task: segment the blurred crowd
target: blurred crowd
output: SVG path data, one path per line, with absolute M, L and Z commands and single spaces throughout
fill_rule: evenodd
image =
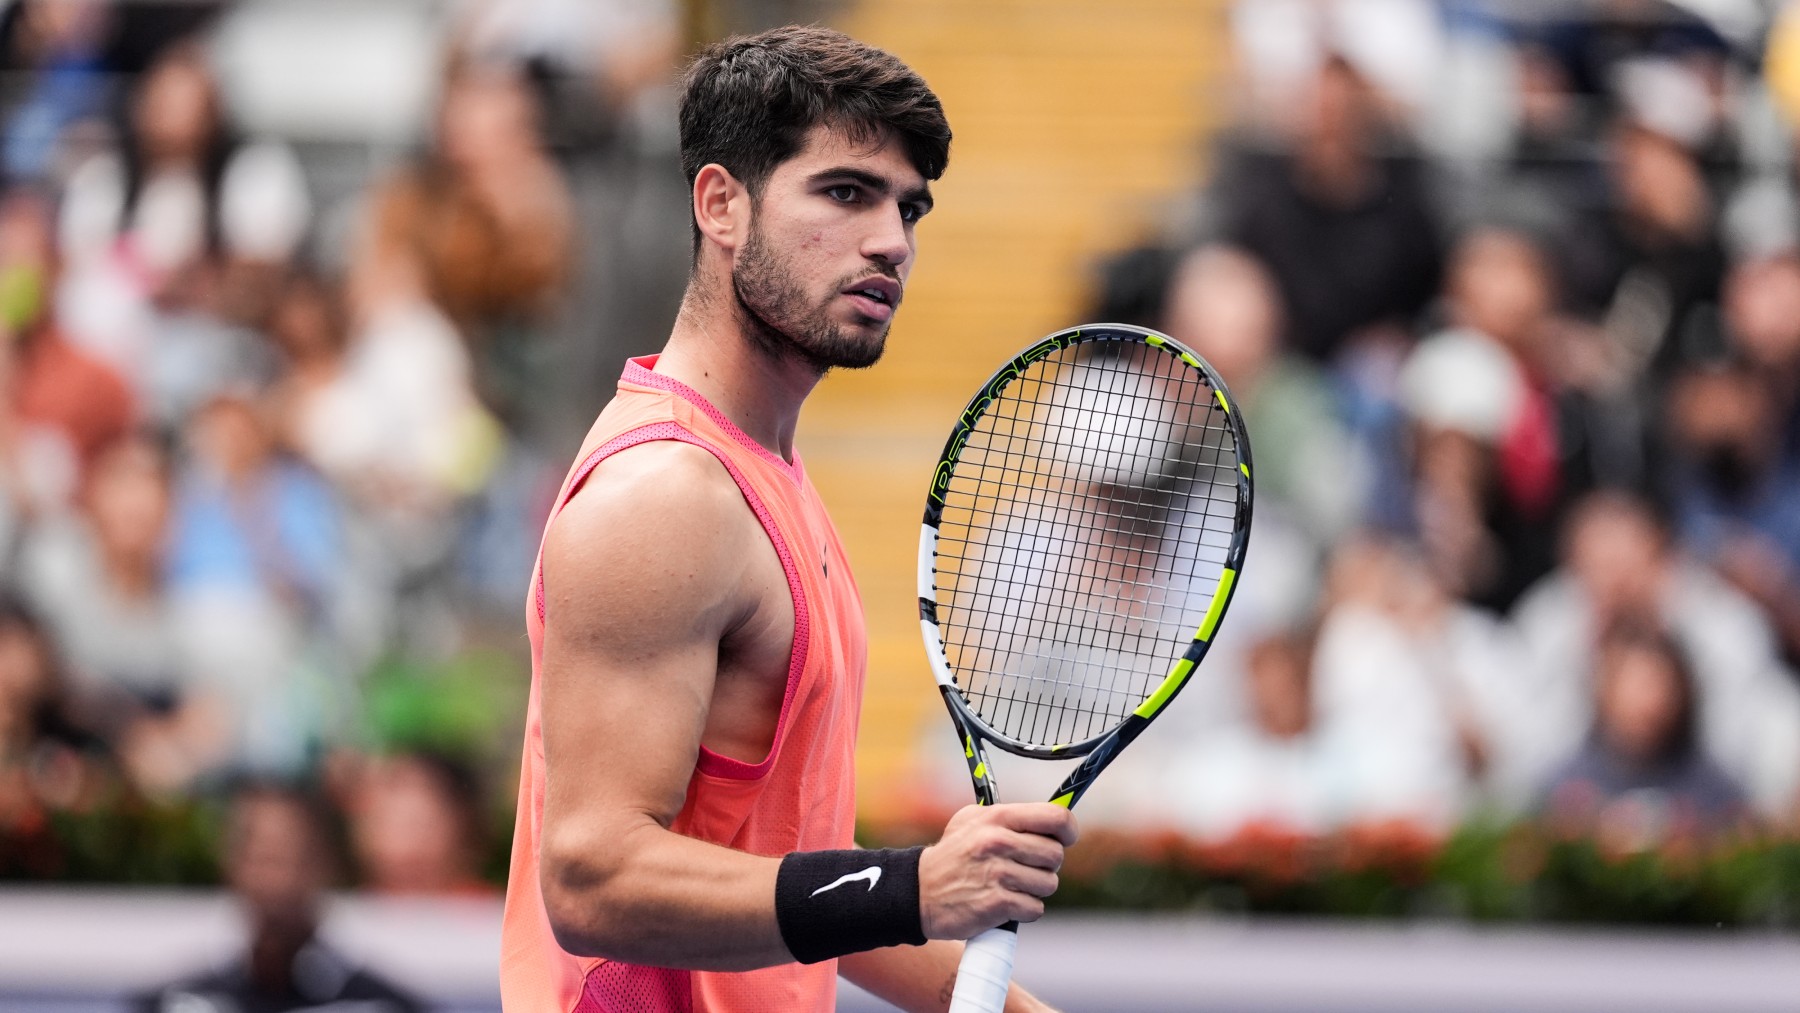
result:
M 0 853 L 0 872 L 59 814 L 134 799 L 211 797 L 240 777 L 321 776 L 328 800 L 346 819 L 357 880 L 381 890 L 458 892 L 480 884 L 493 798 L 510 798 L 511 785 L 483 785 L 511 762 L 383 735 L 366 714 L 366 679 L 397 658 L 426 668 L 491 641 L 517 670 L 517 614 L 542 517 L 570 447 L 560 425 L 584 424 L 598 344 L 584 298 L 607 283 L 603 232 L 579 236 L 595 187 L 629 200 L 632 166 L 667 154 L 665 140 L 633 132 L 640 105 L 664 103 L 678 38 L 672 4 L 491 1 L 339 6 L 337 25 L 293 4 L 20 0 L 0 4 Z M 420 55 L 419 108 L 384 135 L 282 128 L 277 111 L 349 88 L 357 105 L 379 106 L 401 90 L 356 74 L 355 36 L 398 24 Z M 301 71 L 257 49 L 272 34 Z M 513 713 L 489 715 L 515 750 Z M 375 65 L 404 66 L 409 50 L 390 46 Z M 686 239 L 666 228 L 677 259 Z
M 1230 8 L 1241 115 L 1213 152 L 1211 180 L 1181 232 L 1104 264 L 1094 316 L 1161 327 L 1215 363 L 1243 405 L 1256 457 L 1257 515 L 1239 593 L 1209 668 L 1164 720 L 1183 726 L 1125 754 L 1134 771 L 1092 797 L 1104 820 L 1166 826 L 1213 841 L 1277 829 L 1314 835 L 1393 820 L 1439 834 L 1467 819 L 1532 816 L 1633 849 L 1760 829 L 1794 831 L 1800 810 L 1800 102 L 1800 5 L 1431 0 L 1241 0 Z

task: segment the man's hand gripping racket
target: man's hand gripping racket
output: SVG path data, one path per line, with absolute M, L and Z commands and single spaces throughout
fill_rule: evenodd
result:
M 980 806 L 997 801 L 984 743 L 1030 759 L 1082 759 L 1050 800 L 1071 808 L 1107 764 L 1166 708 L 1204 656 L 1231 599 L 1249 533 L 1252 498 L 1250 450 L 1242 420 L 1216 371 L 1166 335 L 1126 325 L 1100 324 L 1058 332 L 1029 347 L 995 373 L 970 402 L 950 434 L 928 493 L 919 552 L 919 599 L 923 637 L 937 682 L 959 735 Z M 1010 982 L 1018 925 L 1010 923 L 983 932 L 968 943 L 952 998 L 951 1013 L 1001 1013 Z

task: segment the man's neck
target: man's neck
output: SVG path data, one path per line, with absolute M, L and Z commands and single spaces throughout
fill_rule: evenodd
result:
M 823 375 L 813 367 L 794 357 L 775 358 L 760 348 L 743 330 L 745 325 L 736 312 L 736 301 L 722 293 L 709 297 L 690 285 L 669 339 L 656 365 L 656 371 L 684 383 L 709 401 L 756 442 L 790 462 L 793 458 L 793 441 L 801 406 Z

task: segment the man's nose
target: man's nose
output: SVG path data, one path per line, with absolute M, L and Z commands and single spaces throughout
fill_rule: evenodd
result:
M 877 224 L 864 243 L 865 256 L 885 262 L 888 266 L 897 269 L 904 265 L 912 256 L 911 239 L 898 206 L 890 206 L 876 216 Z

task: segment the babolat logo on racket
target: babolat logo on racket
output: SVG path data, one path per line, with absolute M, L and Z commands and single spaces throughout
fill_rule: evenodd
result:
M 955 464 L 951 461 L 940 462 L 934 477 L 931 492 L 932 498 L 941 503 Z
M 1015 380 L 1027 367 L 1071 345 L 1081 338 L 1081 331 L 1077 330 L 1053 335 L 1028 348 L 992 377 L 977 396 L 966 408 L 941 458 L 928 491 L 928 498 L 941 504 L 952 473 L 970 433 L 977 425 L 991 403 L 1000 397 L 1005 387 Z
M 1014 371 L 1048 356 L 1054 352 L 1066 347 L 1073 340 L 1080 336 L 1080 331 L 1056 335 L 1042 341 L 1023 352 L 1013 363 Z
M 961 423 L 964 428 L 973 428 L 997 393 L 998 388 L 991 385 L 969 404 L 962 417 Z
M 937 467 L 928 496 L 941 505 L 956 463 L 966 443 L 972 424 L 965 421 L 953 435 Z

